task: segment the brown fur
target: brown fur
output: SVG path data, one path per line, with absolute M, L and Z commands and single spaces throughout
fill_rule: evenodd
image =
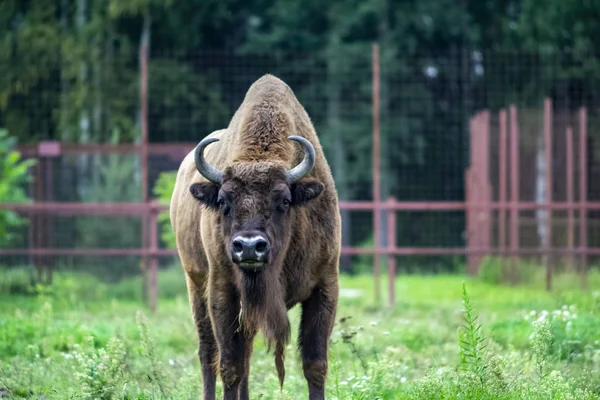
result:
M 327 345 L 333 326 L 338 295 L 338 266 L 341 234 L 337 195 L 332 176 L 315 131 L 307 114 L 287 85 L 271 75 L 265 75 L 251 86 L 227 128 L 210 134 L 221 140 L 205 148 L 205 158 L 210 164 L 224 172 L 222 186 L 209 182 L 196 171 L 192 152 L 185 157 L 179 169 L 170 209 L 172 225 L 176 235 L 178 252 L 187 278 L 190 301 L 200 338 L 200 357 L 203 369 L 205 398 L 214 399 L 214 372 L 203 364 L 213 356 L 219 367 L 225 388 L 225 398 L 247 398 L 249 361 L 253 339 L 258 330 L 262 331 L 270 347 L 274 342 L 276 367 L 281 385 L 284 377 L 284 349 L 290 335 L 290 326 L 286 310 L 301 302 L 303 310 L 299 342 L 311 400 L 323 398 L 327 359 Z M 261 230 L 269 239 L 272 256 L 268 266 L 259 272 L 243 271 L 232 262 L 228 245 L 232 235 L 242 229 Z M 315 147 L 316 159 L 314 169 L 297 184 L 289 185 L 285 182 L 285 171 L 297 165 L 305 154 L 299 144 L 287 138 L 292 135 L 303 136 Z M 206 309 L 210 318 L 210 327 L 201 319 Z M 218 343 L 218 354 L 214 354 L 210 337 Z M 282 207 L 286 198 L 292 205 Z M 217 195 L 223 201 L 217 204 Z

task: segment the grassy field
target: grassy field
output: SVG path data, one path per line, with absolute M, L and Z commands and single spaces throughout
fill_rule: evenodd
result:
M 394 308 L 374 306 L 371 277 L 343 277 L 338 319 L 332 340 L 327 399 L 600 399 L 600 297 L 594 288 L 600 288 L 600 276 L 591 274 L 589 292 L 580 292 L 572 277 L 560 278 L 552 295 L 541 289 L 541 284 L 519 287 L 492 285 L 458 276 L 401 276 L 397 278 L 397 303 Z M 106 285 L 87 275 L 56 274 L 54 286 L 31 291 L 19 283 L 25 279 L 22 271 L 4 272 L 0 284 L 0 398 L 65 399 L 75 398 L 106 399 L 198 399 L 201 387 L 196 336 L 190 316 L 183 277 L 179 268 L 172 268 L 159 275 L 160 297 L 158 312 L 151 314 L 141 304 L 138 279 L 127 280 L 115 285 Z M 280 391 L 271 354 L 267 355 L 263 340 L 259 337 L 255 343 L 250 382 L 251 399 L 307 399 L 307 392 L 294 343 L 287 349 L 285 389 Z M 295 337 L 299 319 L 298 308 L 289 312 Z

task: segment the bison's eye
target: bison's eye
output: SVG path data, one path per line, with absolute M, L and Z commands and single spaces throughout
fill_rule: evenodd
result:
M 282 203 L 285 208 L 286 206 L 286 208 L 290 206 L 290 200 L 286 199 L 283 199 Z
M 224 216 L 229 216 L 229 215 L 231 211 L 231 207 L 228 205 L 224 203 L 221 207 L 222 212 Z
M 224 216 L 228 216 L 230 213 L 230 207 L 223 199 L 219 199 L 218 201 L 218 205 L 222 212 Z

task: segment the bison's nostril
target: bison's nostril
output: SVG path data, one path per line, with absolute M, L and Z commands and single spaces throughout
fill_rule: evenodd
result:
M 234 252 L 239 253 L 241 253 L 242 252 L 244 247 L 242 241 L 240 240 L 235 240 L 232 245 Z
M 267 248 L 267 242 L 263 240 L 261 240 L 256 244 L 255 249 L 255 251 L 258 253 L 262 253 L 266 252 Z
M 268 262 L 268 258 L 269 246 L 268 242 L 264 236 L 250 232 L 249 233 L 236 235 L 231 244 L 231 254 L 233 262 L 244 263 L 264 263 Z

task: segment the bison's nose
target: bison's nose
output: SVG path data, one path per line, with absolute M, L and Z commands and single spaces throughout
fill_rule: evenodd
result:
M 243 264 L 248 264 L 265 263 L 267 258 L 268 248 L 268 242 L 264 236 L 254 234 L 256 235 L 237 235 L 232 242 L 232 259 L 244 266 Z

